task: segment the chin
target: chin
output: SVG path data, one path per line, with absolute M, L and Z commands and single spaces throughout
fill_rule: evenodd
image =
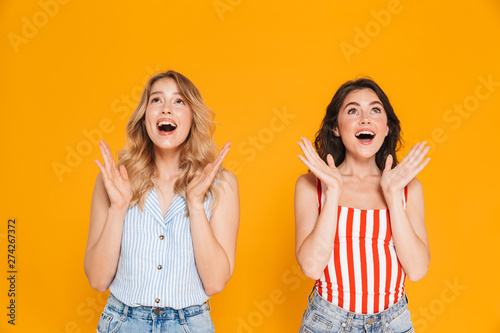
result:
M 356 155 L 362 158 L 368 159 L 373 158 L 375 157 L 379 149 L 378 149 L 375 147 L 371 147 L 369 148 L 361 149 L 356 151 Z

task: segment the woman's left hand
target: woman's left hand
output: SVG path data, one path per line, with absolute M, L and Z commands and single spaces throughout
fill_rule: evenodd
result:
M 380 183 L 384 195 L 399 193 L 428 163 L 430 161 L 430 157 L 428 157 L 424 160 L 426 154 L 428 153 L 430 146 L 425 147 L 426 143 L 424 140 L 424 142 L 415 144 L 402 161 L 394 168 L 392 168 L 393 156 L 389 155 L 386 160 L 385 167 L 383 171 Z
M 231 143 L 229 142 L 224 145 L 219 154 L 216 160 L 212 163 L 207 164 L 201 173 L 194 177 L 188 185 L 186 190 L 187 202 L 188 206 L 197 205 L 203 205 L 203 201 L 206 193 L 209 188 L 213 182 L 215 178 L 226 155 L 230 149 Z

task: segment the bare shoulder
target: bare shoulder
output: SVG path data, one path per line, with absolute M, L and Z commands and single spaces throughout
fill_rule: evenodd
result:
M 310 172 L 299 176 L 296 182 L 294 199 L 296 207 L 296 210 L 303 208 L 308 210 L 312 206 L 316 205 L 316 199 L 317 201 L 316 192 L 316 176 Z
M 422 184 L 418 178 L 413 178 L 408 185 L 408 197 L 411 198 L 419 198 L 423 197 L 423 189 Z
M 412 215 L 417 214 L 423 221 L 424 207 L 424 198 L 422 184 L 417 178 L 413 178 L 408 185 L 408 192 L 407 196 L 408 208 L 408 213 Z
M 237 178 L 230 170 L 222 169 L 220 172 L 216 187 L 218 197 L 216 201 L 211 220 L 211 225 L 214 230 L 218 230 L 219 226 L 223 226 L 227 227 L 228 223 L 232 225 L 237 226 L 239 222 L 239 192 Z
M 96 177 L 95 185 L 96 187 L 99 185 L 105 186 L 104 185 L 103 177 L 101 172 L 99 172 Z
M 96 177 L 96 179 L 93 192 L 92 204 L 104 209 L 105 209 L 109 208 L 110 204 L 108 195 L 104 182 L 103 176 L 101 172 L 100 171 Z
M 219 182 L 218 186 L 219 186 L 223 189 L 223 193 L 229 190 L 231 192 L 237 192 L 238 190 L 238 182 L 236 177 L 232 171 L 225 169 L 220 170 L 220 175 L 218 181 Z
M 226 169 L 221 169 L 218 176 L 217 176 L 215 189 L 219 197 L 217 200 L 216 208 L 216 211 L 221 209 L 223 210 L 230 206 L 239 206 L 239 191 L 238 182 L 236 176 L 230 171 Z
M 295 186 L 296 191 L 301 190 L 301 191 L 308 190 L 314 190 L 316 186 L 316 177 L 313 173 L 309 172 L 298 177 L 298 178 L 296 182 L 296 188 Z

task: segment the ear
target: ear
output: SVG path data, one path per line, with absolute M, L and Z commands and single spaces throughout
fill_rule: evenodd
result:
M 333 129 L 333 132 L 335 136 L 340 137 L 340 133 L 339 132 L 338 127 L 337 127 Z
M 389 127 L 387 124 L 387 129 L 385 135 L 385 137 L 387 137 L 389 132 Z

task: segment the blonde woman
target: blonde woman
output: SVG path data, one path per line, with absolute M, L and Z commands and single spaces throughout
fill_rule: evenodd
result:
M 212 138 L 214 129 L 213 114 L 204 103 L 198 90 L 189 79 L 173 70 L 155 75 L 148 81 L 139 104 L 127 125 L 127 146 L 120 152 L 117 167 L 107 143 L 101 142 L 100 148 L 104 163 L 96 160 L 100 171 L 96 181 L 91 205 L 90 224 L 84 266 L 91 287 L 101 292 L 110 289 L 110 296 L 98 324 L 98 332 L 214 332 L 208 304 L 209 297 L 222 291 L 234 272 L 236 243 L 239 221 L 239 200 L 237 180 L 231 172 L 220 167 L 229 149 L 228 142 L 217 155 L 217 148 Z

